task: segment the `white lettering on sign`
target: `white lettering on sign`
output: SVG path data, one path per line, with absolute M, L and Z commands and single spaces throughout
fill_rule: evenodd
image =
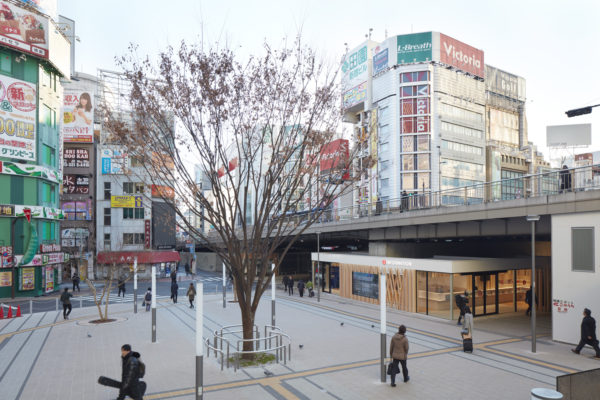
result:
M 473 66 L 477 68 L 481 68 L 481 60 L 477 59 L 475 54 L 470 55 L 465 53 L 461 50 L 457 51 L 453 45 L 446 42 L 444 42 L 444 47 L 447 56 L 451 56 L 455 60 L 459 62 L 464 64 Z

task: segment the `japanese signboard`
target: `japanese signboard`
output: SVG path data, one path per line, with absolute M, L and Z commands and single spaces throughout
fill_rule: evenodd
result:
M 3 217 L 11 217 L 15 215 L 15 209 L 14 205 L 0 205 L 0 216 Z
M 559 313 L 566 313 L 571 309 L 575 307 L 574 303 L 575 302 L 566 300 L 558 299 L 553 299 L 553 307 L 555 307 Z
M 368 48 L 366 43 L 351 51 L 347 56 L 342 66 L 342 84 L 344 92 L 354 87 L 367 80 L 368 74 Z
M 389 57 L 388 58 L 389 48 L 384 48 L 374 55 L 373 60 L 373 69 L 372 74 L 375 75 L 387 69 L 388 65 Z M 380 48 L 378 46 L 376 49 Z
M 433 60 L 432 55 L 433 46 L 432 37 L 432 32 L 423 32 L 425 33 L 420 33 L 397 36 L 397 64 L 405 64 L 417 62 L 425 62 Z
M 18 163 L 14 162 L 0 161 L 0 174 L 12 175 L 30 177 L 40 178 L 48 180 L 56 183 L 60 183 L 59 175 L 56 171 L 42 166 Z
M 86 247 L 89 236 L 89 230 L 85 228 L 66 228 L 61 230 L 61 243 L 63 247 L 80 247 L 78 246 Z
M 10 271 L 2 271 L 4 272 L 0 272 L 0 287 L 8 287 L 12 286 L 12 272 Z
M 58 244 L 40 244 L 40 251 L 41 253 L 45 253 L 60 252 L 61 250 L 61 246 Z
M 344 93 L 343 98 L 343 105 L 345 109 L 349 108 L 364 101 L 367 95 L 367 82 L 365 82 L 351 89 Z
M 146 221 L 145 219 L 145 232 L 144 230 L 145 236 L 144 235 L 145 242 L 145 247 L 146 249 L 150 248 L 151 238 L 151 221 L 147 219 Z
M 7 268 L 12 266 L 12 247 L 10 246 L 0 246 L 0 268 Z
M 64 166 L 72 168 L 89 168 L 90 164 L 89 159 L 90 159 L 89 150 L 81 148 L 64 148 Z
M 89 194 L 89 177 L 84 175 L 74 175 L 68 174 L 63 176 L 63 193 L 68 194 Z
M 440 60 L 441 62 L 455 67 L 461 70 L 482 78 L 484 77 L 484 52 L 450 37 L 440 33 Z
M 126 166 L 127 158 L 127 153 L 122 151 L 118 149 L 101 149 L 101 168 L 102 174 L 123 174 Z
M 93 125 L 93 93 L 91 94 L 87 91 L 69 89 L 65 89 L 63 104 L 63 108 L 61 126 L 64 142 L 93 143 L 94 132 Z
M 54 291 L 54 268 L 52 267 L 46 267 L 45 270 L 45 292 L 48 293 Z
M 0 157 L 25 160 L 28 161 L 36 161 L 36 109 L 37 95 L 35 85 L 30 83 L 5 76 L 0 76 Z M 0 33 L 2 30 L 2 23 L 0 20 Z M 0 9 L 0 16 L 3 14 Z
M 488 65 L 485 65 L 485 80 L 486 90 L 514 99 L 525 101 L 526 97 L 525 79 Z
M 48 49 L 48 18 L 35 13 L 15 5 L 6 1 L 0 1 L 0 44 L 41 58 L 48 59 L 49 54 Z
M 57 264 L 62 263 L 68 261 L 68 257 L 65 253 L 59 252 L 61 253 L 54 253 L 36 254 L 30 262 L 23 265 L 27 267 L 30 266 L 40 266 L 52 264 Z M 17 264 L 23 259 L 23 256 L 17 254 L 15 257 Z
M 141 194 L 136 196 L 111 196 L 111 208 L 142 208 L 143 206 L 142 202 L 142 198 Z
M 20 290 L 31 290 L 35 289 L 35 269 L 33 268 L 21 268 L 20 271 L 21 284 L 20 285 Z
M 175 195 L 174 193 L 174 189 L 170 187 L 161 185 L 154 185 L 154 183 L 151 187 L 151 196 L 154 197 L 163 198 L 174 199 Z

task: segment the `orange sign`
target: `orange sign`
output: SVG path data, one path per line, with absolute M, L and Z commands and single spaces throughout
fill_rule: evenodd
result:
M 152 197 L 166 198 L 170 199 L 174 199 L 175 195 L 174 193 L 174 189 L 170 187 L 161 185 L 154 185 L 154 183 L 151 187 L 151 193 Z

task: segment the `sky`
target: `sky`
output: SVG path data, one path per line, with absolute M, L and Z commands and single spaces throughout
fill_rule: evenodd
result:
M 154 56 L 170 45 L 177 46 L 182 40 L 227 46 L 237 52 L 242 59 L 250 54 L 260 54 L 264 41 L 277 45 L 287 38 L 291 41 L 300 31 L 305 42 L 333 61 L 339 60 L 347 48 L 358 46 L 372 27 L 372 40 L 381 41 L 390 36 L 415 32 L 438 31 L 484 51 L 485 63 L 525 78 L 527 83 L 527 112 L 529 139 L 545 152 L 546 125 L 592 123 L 592 150 L 600 150 L 600 106 L 590 115 L 567 119 L 566 110 L 600 103 L 600 0 L 563 0 L 413 1 L 306 0 L 302 1 L 238 0 L 172 0 L 168 2 L 153 0 L 58 0 L 59 14 L 76 21 L 75 31 L 81 42 L 76 42 L 75 70 L 95 75 L 97 68 L 119 70 L 114 58 L 126 54 L 130 43 L 137 44 L 137 54 Z M 579 148 L 578 153 L 587 151 Z

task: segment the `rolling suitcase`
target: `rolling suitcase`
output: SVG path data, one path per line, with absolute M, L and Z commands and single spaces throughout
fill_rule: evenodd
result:
M 120 389 L 121 385 L 121 382 L 104 376 L 100 376 L 97 382 L 101 385 L 115 388 Z M 139 387 L 141 395 L 145 394 L 145 392 L 147 388 L 145 381 L 139 381 Z
M 473 351 L 473 345 L 472 338 L 471 336 L 463 335 L 463 351 L 466 352 L 472 353 Z

